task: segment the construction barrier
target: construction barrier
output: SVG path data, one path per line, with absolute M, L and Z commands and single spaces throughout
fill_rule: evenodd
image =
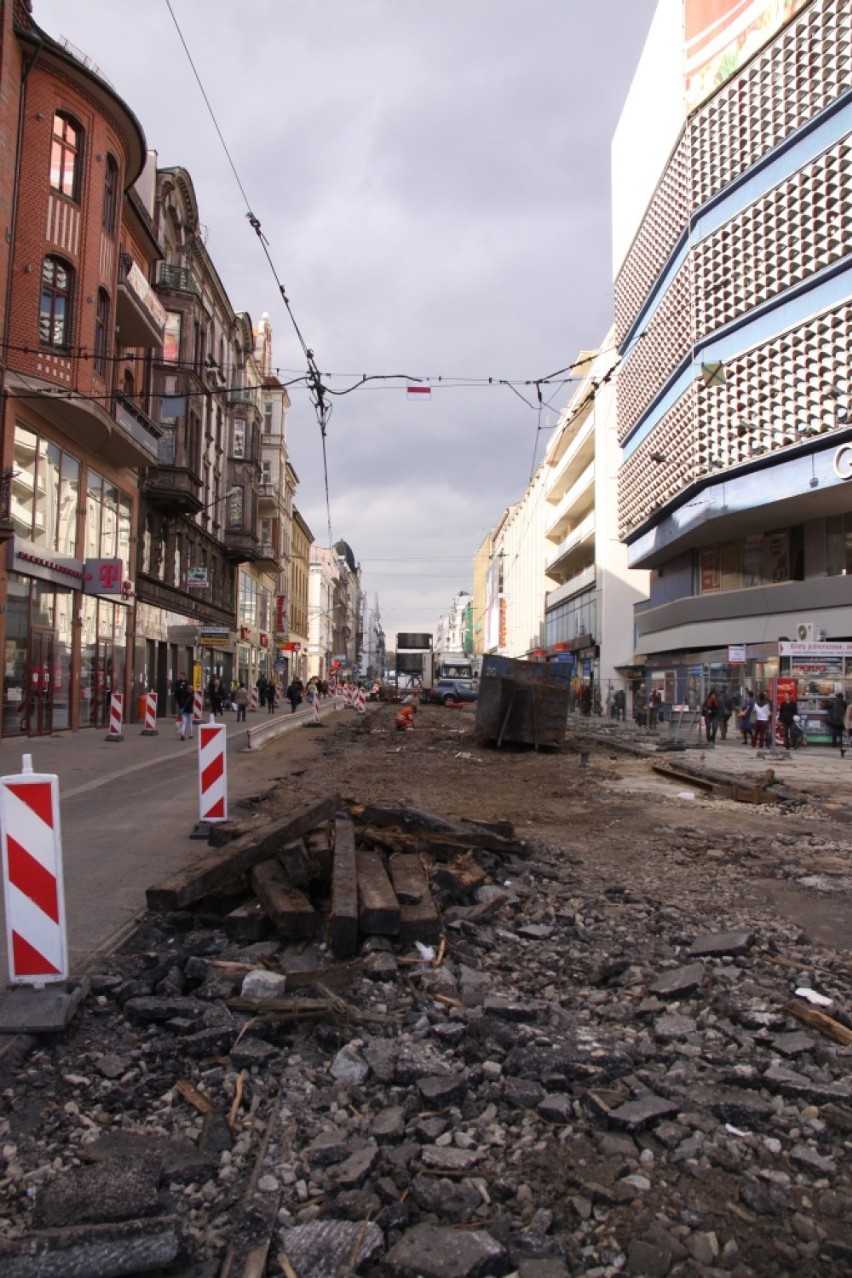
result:
M 193 689 L 193 723 L 201 723 L 203 712 L 203 691 L 200 689 Z
M 359 687 L 355 687 L 353 702 L 355 710 L 360 714 L 364 714 L 366 709 L 366 689 Z
M 155 692 L 148 692 L 145 697 L 144 726 L 140 735 L 150 736 L 159 734 L 156 726 L 157 718 L 158 694 Z
M 249 709 L 256 712 L 259 708 L 259 689 L 254 685 L 250 690 L 250 700 Z
M 109 730 L 105 740 L 115 742 L 123 740 L 122 730 L 123 722 L 123 702 L 124 698 L 122 693 L 113 692 L 110 696 Z
M 0 815 L 9 978 L 11 983 L 43 985 L 48 981 L 65 981 L 68 975 L 68 967 L 59 806 L 58 776 L 34 774 L 30 755 L 23 755 L 23 773 L 0 778 Z
M 228 819 L 227 781 L 226 724 L 216 724 L 211 715 L 210 723 L 200 725 L 198 732 L 199 744 L 199 820 L 207 823 L 224 821 Z

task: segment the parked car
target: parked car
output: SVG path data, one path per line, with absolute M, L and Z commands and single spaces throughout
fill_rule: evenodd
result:
M 430 690 L 430 701 L 445 705 L 454 705 L 459 703 L 476 701 L 478 697 L 479 685 L 479 680 L 463 678 L 439 678 L 432 686 Z

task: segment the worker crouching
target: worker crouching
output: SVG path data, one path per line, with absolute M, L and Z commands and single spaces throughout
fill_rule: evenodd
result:
M 412 731 L 414 726 L 414 717 L 418 708 L 413 704 L 401 705 L 396 717 L 396 729 L 399 731 Z

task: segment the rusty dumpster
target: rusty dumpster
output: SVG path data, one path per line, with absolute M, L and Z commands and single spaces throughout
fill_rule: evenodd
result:
M 564 744 L 570 689 L 570 668 L 560 663 L 532 662 L 493 655 L 483 657 L 474 731 L 475 738 L 482 743 L 494 743 L 499 747 L 507 743 L 523 744 L 537 748 L 559 748 Z

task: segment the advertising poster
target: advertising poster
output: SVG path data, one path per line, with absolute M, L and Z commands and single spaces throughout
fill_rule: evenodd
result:
M 721 590 L 726 591 L 741 589 L 742 584 L 742 544 L 740 540 L 723 543 L 720 549 L 721 565 Z
M 764 581 L 764 548 L 762 534 L 745 538 L 742 549 L 742 564 L 741 579 L 743 588 L 747 588 L 762 585 Z
M 776 584 L 790 580 L 789 557 L 789 532 L 785 529 L 768 533 L 765 539 L 765 578 L 767 584 Z
M 685 97 L 688 112 L 708 97 L 743 66 L 757 50 L 769 42 L 779 29 L 806 5 L 810 0 L 684 0 L 685 58 Z
M 702 548 L 700 555 L 700 594 L 718 593 L 721 588 L 720 563 L 719 548 L 715 546 Z

